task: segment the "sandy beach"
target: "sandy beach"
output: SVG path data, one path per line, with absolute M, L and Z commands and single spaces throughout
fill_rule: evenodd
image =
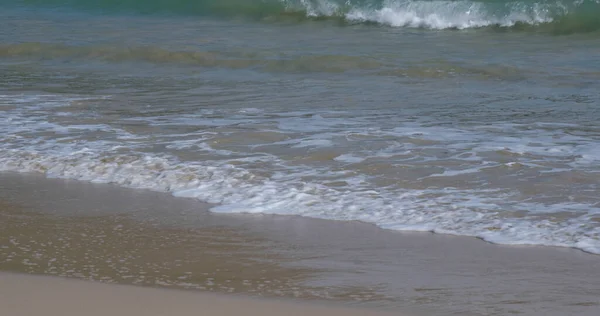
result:
M 243 313 L 247 315 L 306 315 L 372 315 L 389 312 L 399 315 L 577 315 L 596 316 L 600 311 L 600 261 L 597 256 L 566 248 L 493 245 L 474 238 L 420 233 L 401 233 L 383 230 L 364 223 L 320 220 L 289 216 L 225 215 L 208 212 L 209 205 L 156 192 L 124 189 L 115 186 L 44 178 L 35 174 L 0 174 L 0 271 L 11 272 L 1 274 L 0 303 L 7 315 L 145 315 L 231 315 Z M 55 277 L 29 276 L 25 274 L 48 275 Z
M 160 289 L 104 284 L 50 277 L 0 273 L 0 305 L 4 316 L 33 316 L 37 315 L 56 316 L 96 316 L 119 315 L 138 316 L 193 315 L 221 315 L 225 316 L 242 315 L 254 316 L 283 315 L 293 316 L 308 315 L 345 315 L 349 316 L 370 315 L 402 315 L 397 313 L 387 313 L 370 310 L 353 309 L 305 304 L 251 299 L 195 292 L 169 291 Z
M 349 309 L 341 308 L 246 299 L 235 297 L 178 291 L 169 291 L 157 289 L 103 284 L 39 276 L 32 276 L 1 273 L 0 302 L 4 315 L 19 316 L 41 315 L 58 316 L 68 316 L 85 315 L 90 316 L 121 315 L 141 316 L 178 315 L 343 315 L 393 315 L 369 310 Z
M 357 315 L 455 316 L 600 316 L 600 15 L 599 0 L 0 0 L 0 316 Z

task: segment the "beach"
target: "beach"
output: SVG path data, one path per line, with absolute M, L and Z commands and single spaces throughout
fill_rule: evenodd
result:
M 353 316 L 366 315 L 402 315 L 397 314 L 342 308 L 277 302 L 229 297 L 218 295 L 172 291 L 85 282 L 47 277 L 0 273 L 0 301 L 4 315 L 19 316 L 44 315 L 53 316 L 73 316 L 84 315 L 95 316 L 118 315 L 145 316 L 180 315 L 222 315 L 226 316 L 239 315 L 307 315 L 349 315 Z
M 9 284 L 22 283 L 21 292 L 43 285 L 34 295 L 56 295 L 56 302 L 61 302 L 74 292 L 85 297 L 101 296 L 120 284 L 159 288 L 158 292 L 127 286 L 114 288 L 118 295 L 105 297 L 116 302 L 104 308 L 140 308 L 131 297 L 141 296 L 160 304 L 152 295 L 162 295 L 185 306 L 198 294 L 198 303 L 210 297 L 202 293 L 211 293 L 224 300 L 266 299 L 265 307 L 273 300 L 297 302 L 324 307 L 357 309 L 355 313 L 393 313 L 401 315 L 505 315 L 509 313 L 528 315 L 596 315 L 600 309 L 598 279 L 599 263 L 597 257 L 574 249 L 524 246 L 499 246 L 468 237 L 386 231 L 369 224 L 269 215 L 220 215 L 206 211 L 207 205 L 191 199 L 176 198 L 163 193 L 127 189 L 106 185 L 20 174 L 1 174 L 0 179 L 1 220 L 0 239 L 0 270 L 19 274 L 3 274 L 2 299 L 28 298 Z M 13 314 L 31 311 L 17 303 Z M 29 277 L 22 273 L 48 275 L 61 278 Z M 46 308 L 48 305 L 34 303 L 26 308 Z M 95 283 L 63 281 L 66 277 Z M 54 286 L 67 292 L 50 291 Z M 173 294 L 160 294 L 166 290 L 173 290 Z
M 131 0 L 0 0 L 0 272 L 2 276 L 0 306 L 11 306 L 10 313 L 37 314 L 45 310 L 68 314 L 69 301 L 89 301 L 89 314 L 165 313 L 159 306 L 173 306 L 176 315 L 211 301 L 212 314 L 246 312 L 274 309 L 298 313 L 307 308 L 317 314 L 388 313 L 411 316 L 600 315 L 600 40 L 599 0 Z

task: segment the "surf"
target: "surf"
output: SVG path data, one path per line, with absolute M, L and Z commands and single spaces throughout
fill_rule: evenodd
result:
M 568 34 L 600 31 L 600 0 L 580 0 L 576 1 L 558 0 L 521 0 L 517 1 L 483 0 L 476 1 L 468 0 L 249 0 L 180 0 L 176 1 L 158 0 L 89 0 L 85 1 L 71 0 L 24 0 L 17 2 L 17 6 L 30 8 L 86 11 L 95 14 L 125 14 L 227 17 L 237 17 L 267 21 L 334 21 L 341 25 L 372 24 L 393 27 L 445 30 L 481 29 L 546 32 L 557 34 Z M 1 0 L 1 5 L 10 5 L 8 0 Z

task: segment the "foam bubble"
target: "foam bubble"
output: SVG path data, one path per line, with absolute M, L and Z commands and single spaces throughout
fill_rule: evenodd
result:
M 256 144 L 214 147 L 220 137 L 230 139 L 232 126 L 246 121 L 246 117 L 231 118 L 229 123 L 222 122 L 225 131 L 199 135 L 182 133 L 145 135 L 131 133 L 110 124 L 84 124 L 75 118 L 59 124 L 50 120 L 58 104 L 67 105 L 73 100 L 56 96 L 40 97 L 7 96 L 2 98 L 2 116 L 8 123 L 0 126 L 0 171 L 43 172 L 46 176 L 115 184 L 127 187 L 169 192 L 177 196 L 195 198 L 216 204 L 212 211 L 300 215 L 335 220 L 357 220 L 372 223 L 387 229 L 432 231 L 439 233 L 476 236 L 492 242 L 508 244 L 531 244 L 573 247 L 600 254 L 600 223 L 595 219 L 600 213 L 600 205 L 594 197 L 577 193 L 593 189 L 597 181 L 584 175 L 596 171 L 593 163 L 598 156 L 596 142 L 584 135 L 575 136 L 547 126 L 527 126 L 501 123 L 467 128 L 422 125 L 417 123 L 399 122 L 392 128 L 374 128 L 372 120 L 358 117 L 326 119 L 300 113 L 287 113 L 274 120 L 271 112 L 263 128 L 287 135 L 291 140 L 268 143 L 274 150 L 261 152 Z M 190 124 L 204 124 L 206 112 L 198 114 L 144 119 L 146 124 L 176 124 L 182 120 Z M 305 162 L 286 155 L 290 150 L 305 151 L 304 147 L 330 155 L 332 159 Z M 88 131 L 103 132 L 100 139 L 81 139 Z M 539 181 L 520 189 L 519 178 Z M 256 120 L 261 111 L 246 112 Z M 153 151 L 157 143 L 165 144 L 165 149 Z M 556 184 L 556 180 L 567 181 L 568 186 Z M 568 167 L 576 163 L 578 170 Z M 526 193 L 538 189 L 541 193 Z
M 383 7 L 378 9 L 356 8 L 345 15 L 347 19 L 353 21 L 370 21 L 397 27 L 411 27 L 439 29 L 457 28 L 462 29 L 498 25 L 506 27 L 514 25 L 519 22 L 530 24 L 536 24 L 552 21 L 552 17 L 547 14 L 542 5 L 526 8 L 514 3 L 508 12 L 495 13 L 488 5 L 479 2 L 463 1 L 385 1 Z

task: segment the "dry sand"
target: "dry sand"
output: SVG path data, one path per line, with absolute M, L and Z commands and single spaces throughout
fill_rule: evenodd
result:
M 0 273 L 0 315 L 5 316 L 88 316 L 170 316 L 203 315 L 270 316 L 283 315 L 287 316 L 324 315 L 334 316 L 385 315 L 400 315 L 395 313 L 386 313 L 370 310 L 352 309 L 275 301 L 242 298 L 229 295 L 220 295 L 195 292 L 106 284 L 58 278 L 53 277 Z

